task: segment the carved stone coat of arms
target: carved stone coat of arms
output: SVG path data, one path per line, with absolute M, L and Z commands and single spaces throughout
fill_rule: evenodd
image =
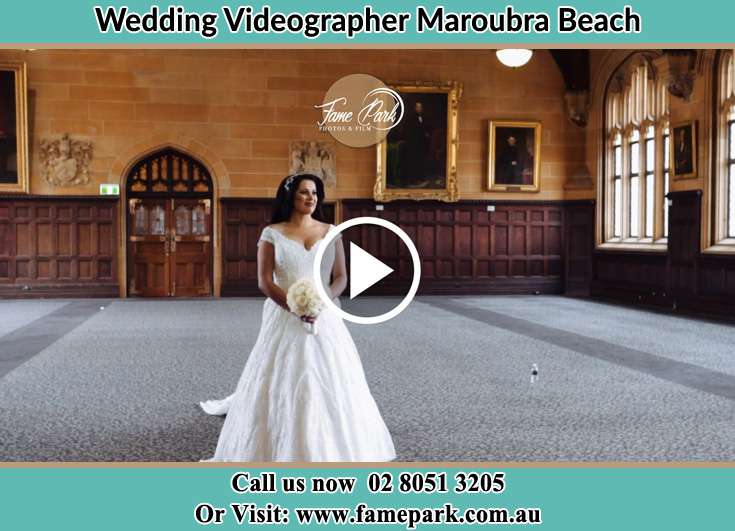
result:
M 41 141 L 40 152 L 42 167 L 42 174 L 45 180 L 50 184 L 58 186 L 64 186 L 83 185 L 89 183 L 89 165 L 92 158 L 92 145 L 91 141 L 73 140 L 65 133 L 60 139 L 45 139 Z

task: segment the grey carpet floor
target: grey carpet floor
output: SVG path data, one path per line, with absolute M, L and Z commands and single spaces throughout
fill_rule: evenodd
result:
M 15 325 L 12 331 L 0 336 L 0 378 L 25 362 L 84 322 L 105 305 L 108 301 L 93 299 L 72 301 L 61 305 L 53 311 L 39 315 L 24 308 L 19 312 L 21 319 L 10 317 L 9 321 Z M 18 306 L 11 306 L 14 311 Z M 29 322 L 32 317 L 38 318 Z
M 400 461 L 573 460 L 619 460 L 646 461 L 735 460 L 735 327 L 560 297 L 484 297 L 454 298 L 417 298 L 402 315 L 384 324 L 369 326 L 349 325 L 361 355 L 368 382 L 394 439 Z M 199 400 L 225 396 L 233 389 L 259 328 L 262 299 L 223 299 L 174 301 L 115 300 L 0 379 L 0 460 L 192 461 L 210 456 L 223 419 L 206 416 L 196 405 Z M 25 301 L 25 321 L 17 315 L 18 302 L 1 301 L 0 320 L 17 324 L 1 330 L 5 335 L 42 325 L 52 312 L 63 311 L 63 302 Z M 541 368 L 538 383 L 530 384 L 530 368 L 534 362 Z
M 0 320 L 0 336 L 3 336 L 36 320 L 69 303 L 65 301 L 27 300 L 12 300 L 0 302 L 2 320 Z

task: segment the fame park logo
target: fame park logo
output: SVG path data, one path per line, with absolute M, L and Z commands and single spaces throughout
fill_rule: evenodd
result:
M 382 141 L 391 129 L 399 124 L 404 114 L 404 104 L 400 95 L 377 78 L 366 74 L 351 74 L 338 79 L 326 93 L 323 103 L 314 107 L 323 113 L 317 123 L 318 130 L 328 132 L 338 141 L 351 147 L 368 147 Z

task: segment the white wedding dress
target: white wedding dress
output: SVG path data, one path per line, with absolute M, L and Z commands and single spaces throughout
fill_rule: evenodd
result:
M 234 393 L 225 399 L 202 402 L 201 406 L 207 414 L 226 416 L 212 461 L 388 461 L 396 458 L 392 439 L 369 390 L 358 353 L 350 334 L 341 318 L 326 306 L 317 319 L 317 335 L 311 334 L 297 316 L 285 310 L 269 298 L 264 303 L 261 328 Z M 262 231 L 259 243 L 265 241 L 272 243 L 275 250 L 274 280 L 285 292 L 293 282 L 304 277 L 312 278 L 313 262 L 319 241 L 310 250 L 269 226 Z M 328 278 L 334 261 L 334 245 L 325 254 L 322 264 L 322 278 Z

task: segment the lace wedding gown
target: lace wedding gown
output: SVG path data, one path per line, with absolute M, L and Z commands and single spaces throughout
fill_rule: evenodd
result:
M 299 318 L 283 309 L 269 298 L 264 303 L 261 328 L 234 393 L 223 400 L 212 400 L 200 403 L 205 412 L 212 415 L 227 414 L 212 461 L 387 461 L 396 458 L 393 442 L 368 387 L 356 347 L 342 319 L 327 307 L 317 319 L 317 335 L 309 333 Z M 275 250 L 274 281 L 285 291 L 298 279 L 311 276 L 318 241 L 310 250 L 269 226 L 262 231 L 259 243 L 265 241 L 272 243 Z M 322 264 L 322 277 L 328 279 L 334 260 L 334 245 L 325 254 Z

